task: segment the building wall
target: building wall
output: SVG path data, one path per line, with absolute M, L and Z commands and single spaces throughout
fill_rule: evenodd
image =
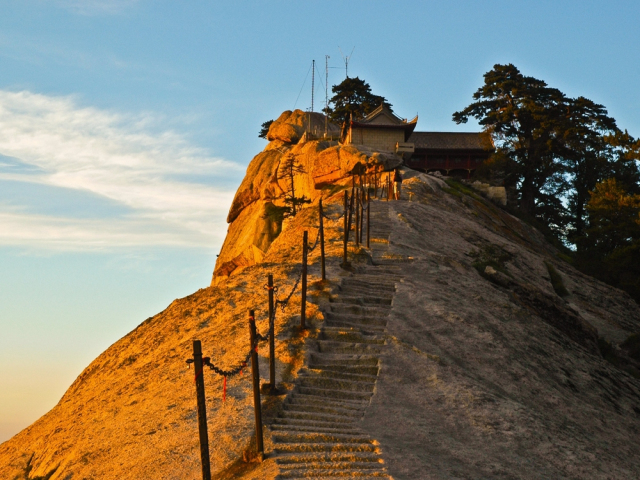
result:
M 352 128 L 350 132 L 349 143 L 365 145 L 377 150 L 394 151 L 397 142 L 404 143 L 404 133 L 402 130 L 370 129 L 366 129 Z

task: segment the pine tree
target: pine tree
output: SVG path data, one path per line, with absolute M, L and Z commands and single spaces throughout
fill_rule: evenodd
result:
M 283 213 L 284 217 L 295 216 L 299 207 L 310 202 L 305 196 L 297 197 L 295 193 L 295 176 L 306 173 L 304 167 L 297 162 L 294 155 L 288 154 L 280 166 L 280 172 L 276 178 L 287 181 L 287 188 L 282 197 L 284 201 Z

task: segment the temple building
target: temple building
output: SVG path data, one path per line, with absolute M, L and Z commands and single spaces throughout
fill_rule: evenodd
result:
M 414 131 L 418 120 L 418 116 L 409 121 L 396 116 L 386 105 L 383 104 L 360 121 L 351 121 L 344 143 L 367 146 L 377 150 L 391 151 L 402 155 L 405 163 L 408 167 L 426 172 L 438 171 L 444 175 L 469 178 L 476 169 L 480 165 L 488 158 L 493 148 L 489 138 L 480 133 L 452 132 L 424 132 Z

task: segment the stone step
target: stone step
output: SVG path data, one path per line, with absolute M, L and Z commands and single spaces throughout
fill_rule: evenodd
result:
M 310 387 L 321 388 L 351 392 L 373 392 L 375 386 L 375 382 L 369 382 L 353 381 L 320 377 L 305 376 L 300 378 L 299 384 L 304 387 Z
M 360 332 L 353 328 L 341 328 L 331 327 L 329 328 L 324 328 L 319 336 L 323 340 L 330 340 L 340 342 L 352 342 L 374 344 L 384 344 L 385 340 L 385 336 L 366 334 Z
M 366 464 L 375 464 L 371 467 L 380 467 L 383 462 L 378 453 L 367 451 L 320 451 L 318 452 L 303 452 L 287 453 L 281 454 L 276 457 L 276 461 L 279 465 L 296 464 L 302 463 L 323 465 L 323 468 L 329 468 L 330 465 L 325 467 L 323 464 L 330 463 L 337 465 L 347 462 Z
M 390 310 L 390 306 L 382 305 L 378 305 L 374 307 L 343 303 L 338 303 L 336 302 L 327 304 L 327 311 L 331 313 L 340 313 L 364 316 L 373 318 L 377 317 L 388 316 Z
M 334 398 L 342 400 L 348 400 L 369 401 L 373 394 L 372 392 L 348 391 L 337 389 L 313 387 L 302 385 L 297 386 L 299 393 L 310 395 L 313 395 L 321 397 Z
M 322 365 L 341 366 L 379 366 L 379 357 L 372 355 L 332 355 L 328 354 L 312 353 L 310 359 L 313 365 L 324 364 Z
M 365 306 L 370 305 L 391 305 L 392 303 L 393 297 L 364 296 L 349 296 L 342 294 L 338 296 L 332 297 L 328 300 L 332 303 L 352 304 Z
M 317 428 L 322 429 L 332 429 L 346 432 L 349 431 L 358 431 L 355 424 L 350 422 L 338 421 L 332 422 L 316 420 L 297 419 L 277 417 L 273 419 L 273 426 L 303 427 L 309 429 L 313 429 Z
M 368 309 L 354 305 L 341 305 L 336 303 L 327 306 L 331 310 L 326 310 L 323 312 L 325 320 L 329 320 L 333 319 L 350 321 L 357 318 L 360 320 L 366 320 L 372 323 L 386 324 L 389 318 L 389 310 L 373 309 Z
M 291 412 L 297 414 L 309 413 L 312 414 L 327 414 L 355 418 L 361 418 L 363 413 L 363 409 L 347 409 L 329 405 L 299 404 L 290 403 L 283 406 L 285 412 Z
M 337 320 L 325 320 L 325 325 L 335 327 L 345 327 L 362 328 L 362 332 L 377 333 L 384 333 L 386 330 L 386 323 L 383 325 L 375 325 L 364 323 L 343 321 Z
M 345 423 L 354 423 L 360 419 L 361 415 L 328 413 L 308 411 L 298 411 L 290 409 L 285 409 L 279 416 L 279 418 L 325 422 L 336 423 L 344 422 Z
M 396 282 L 386 280 L 381 274 L 380 277 L 375 280 L 367 280 L 357 277 L 351 277 L 343 279 L 338 289 L 351 288 L 356 288 L 367 289 L 392 295 L 396 292 Z
M 384 469 L 375 470 L 343 467 L 336 465 L 337 468 L 333 470 L 325 469 L 300 466 L 300 468 L 283 471 L 275 478 L 280 479 L 302 479 L 313 478 L 317 480 L 345 477 L 365 479 L 372 478 L 390 478 Z
M 283 443 L 275 442 L 274 451 L 279 454 L 281 453 L 306 452 L 364 452 L 379 453 L 381 449 L 377 446 L 369 443 L 310 443 Z
M 360 433 L 360 430 L 355 428 L 346 428 L 342 427 L 338 428 L 330 427 L 320 427 L 316 425 L 303 425 L 281 424 L 274 423 L 269 426 L 272 431 L 300 432 L 301 433 L 315 433 L 338 434 L 356 434 Z
M 273 441 L 280 444 L 292 443 L 299 444 L 313 444 L 320 443 L 333 446 L 345 444 L 356 444 L 372 446 L 378 446 L 378 442 L 366 435 L 318 433 L 314 433 L 291 431 L 292 432 L 283 431 L 273 434 Z
M 379 371 L 379 366 L 357 365 L 336 365 L 318 364 L 314 364 L 311 368 L 323 371 L 324 372 L 329 372 L 349 374 L 355 374 L 371 376 L 377 378 Z
M 385 344 L 360 343 L 352 342 L 342 342 L 326 340 L 317 340 L 319 352 L 324 353 L 356 354 L 376 354 L 380 353 Z
M 361 298 L 363 303 L 372 303 L 376 304 L 380 303 L 385 304 L 391 304 L 394 297 L 394 292 L 380 290 L 373 287 L 369 288 L 366 288 L 354 286 L 342 286 L 332 294 L 335 296 L 332 298 L 351 297 Z M 368 300 L 371 298 L 378 298 L 382 300 L 379 302 L 372 302 Z
M 303 404 L 311 406 L 318 405 L 333 407 L 356 411 L 363 411 L 368 404 L 368 400 L 364 401 L 360 400 L 329 398 L 323 396 L 319 396 L 297 393 L 296 393 L 290 397 L 289 403 L 298 405 Z
M 304 376 L 310 376 L 335 379 L 340 379 L 357 381 L 368 382 L 375 382 L 377 379 L 377 374 L 344 372 L 344 369 L 329 369 L 325 370 L 314 365 L 312 368 L 306 369 L 300 372 L 299 375 Z

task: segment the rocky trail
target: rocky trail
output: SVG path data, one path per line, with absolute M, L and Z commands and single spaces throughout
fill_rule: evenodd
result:
M 324 311 L 325 320 L 308 360 L 308 365 L 300 374 L 292 391 L 285 401 L 283 414 L 271 425 L 280 479 L 353 477 L 358 478 L 391 478 L 385 468 L 378 442 L 359 428 L 359 423 L 374 394 L 380 366 L 380 355 L 385 346 L 387 320 L 396 289 L 396 284 L 401 278 L 399 266 L 394 264 L 404 260 L 388 258 L 388 238 L 391 232 L 388 219 L 390 205 L 376 200 L 371 205 L 372 265 L 358 267 L 352 275 L 343 279 Z

